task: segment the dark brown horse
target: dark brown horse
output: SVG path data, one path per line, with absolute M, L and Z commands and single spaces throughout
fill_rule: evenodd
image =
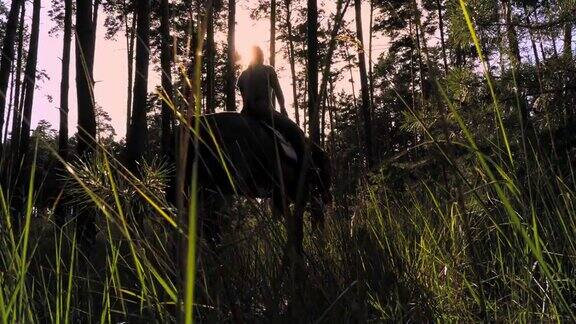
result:
M 287 155 L 272 131 L 261 122 L 237 113 L 218 113 L 202 116 L 199 136 L 198 155 L 199 166 L 198 173 L 200 191 L 204 202 L 231 195 L 241 195 L 251 198 L 273 198 L 275 209 L 286 217 L 290 244 L 295 248 L 297 253 L 302 253 L 303 227 L 303 212 L 307 203 L 311 203 L 312 225 L 322 226 L 324 218 L 324 207 L 331 199 L 330 188 L 331 184 L 330 161 L 325 152 L 319 147 L 308 142 L 305 156 L 298 163 Z M 219 234 L 219 222 L 213 220 L 211 215 L 204 215 L 203 227 L 208 239 L 215 239 Z M 190 150 L 190 159 L 194 159 L 195 149 Z M 290 204 L 294 204 L 294 213 L 289 212 Z M 213 210 L 209 207 L 204 209 Z

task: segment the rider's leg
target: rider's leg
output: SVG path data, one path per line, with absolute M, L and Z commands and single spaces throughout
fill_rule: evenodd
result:
M 275 111 L 274 110 L 273 118 L 274 128 L 278 130 L 286 139 L 290 143 L 293 145 L 296 152 L 299 157 L 303 157 L 305 148 L 305 136 L 303 132 L 297 124 L 288 118 Z

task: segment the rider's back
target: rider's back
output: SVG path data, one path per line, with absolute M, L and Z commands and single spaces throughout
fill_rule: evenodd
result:
M 272 93 L 272 79 L 275 75 L 274 69 L 272 67 L 262 64 L 255 65 L 252 65 L 242 72 L 238 80 L 238 86 L 243 95 L 244 103 L 244 113 L 254 113 L 259 114 L 267 112 L 272 108 L 272 102 L 273 98 Z

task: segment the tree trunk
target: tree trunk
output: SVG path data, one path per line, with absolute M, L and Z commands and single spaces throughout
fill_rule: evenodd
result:
M 137 24 L 136 68 L 135 73 L 135 79 L 133 95 L 133 104 L 130 128 L 127 135 L 126 145 L 127 155 L 127 168 L 134 173 L 138 170 L 136 162 L 143 158 L 147 139 L 147 124 L 146 120 L 147 102 L 148 69 L 149 67 L 149 50 L 150 18 L 150 0 L 138 0 L 136 8 Z
M 276 0 L 271 0 L 270 5 L 270 56 L 269 60 L 270 62 L 270 66 L 275 67 L 276 57 Z M 272 100 L 272 107 L 276 107 L 276 100 Z M 274 99 L 274 94 L 273 97 Z
M 370 105 L 370 100 L 366 67 L 366 63 L 363 43 L 362 23 L 361 0 L 355 0 L 356 31 L 358 40 L 362 48 L 358 51 L 360 79 L 361 83 L 361 92 L 362 102 L 361 107 L 364 123 L 364 135 L 365 155 L 368 167 L 370 169 L 374 166 L 374 162 L 372 150 L 372 139 Z
M 93 35 L 92 12 L 92 0 L 84 0 L 76 2 L 76 81 L 77 93 L 78 115 L 78 139 L 77 152 L 79 156 L 95 152 L 96 125 L 93 92 L 93 75 L 94 49 L 92 39 Z
M 564 26 L 564 46 L 563 53 L 565 57 L 571 59 L 572 57 L 572 22 L 566 22 Z
M 308 127 L 309 123 L 307 116 L 308 116 L 308 105 L 306 93 L 308 90 L 308 77 L 304 77 L 304 86 L 301 91 L 302 93 L 302 97 L 306 99 L 303 99 L 305 100 L 303 106 L 303 119 L 302 124 L 304 133 L 306 134 L 307 132 Z M 306 70 L 306 74 L 307 76 L 307 72 Z
M 92 18 L 91 22 L 92 26 L 91 45 L 91 48 L 94 49 L 96 48 L 96 40 L 97 28 L 98 20 L 99 8 L 101 1 L 102 0 L 94 0 L 94 3 L 92 13 Z M 90 69 L 93 70 L 94 62 L 94 58 L 91 63 Z
M 236 93 L 235 89 L 236 83 L 236 58 L 235 51 L 236 53 L 235 44 L 236 6 L 236 0 L 229 0 L 228 13 L 228 49 L 227 56 L 228 60 L 227 65 L 226 92 L 226 111 L 236 111 Z
M 346 56 L 348 61 L 347 63 L 350 77 L 349 83 L 350 81 L 352 95 L 353 99 L 353 104 L 357 106 L 357 101 L 355 85 L 353 69 L 352 68 L 353 64 L 352 60 L 353 56 L 350 55 L 350 53 L 348 45 L 347 44 L 345 48 L 346 52 Z
M 24 60 L 23 50 L 24 44 L 25 22 L 24 23 L 25 15 L 25 6 L 23 6 L 21 12 L 18 37 L 18 49 L 15 79 L 16 77 L 15 94 L 12 123 L 10 151 L 12 152 L 16 152 L 19 144 L 21 121 L 21 107 L 24 91 L 22 86 L 23 84 L 21 78 L 23 60 Z M 16 154 L 11 153 L 11 158 L 16 158 Z
M 350 77 L 349 82 L 350 82 L 352 97 L 352 103 L 355 108 L 358 102 L 356 95 L 356 88 L 354 79 L 353 66 L 354 65 L 352 61 L 353 57 L 350 53 L 348 45 L 345 45 L 348 72 Z M 359 128 L 360 124 L 357 111 L 355 111 L 354 116 L 355 135 L 356 135 L 355 139 L 358 144 L 361 140 L 361 137 Z
M 288 55 L 290 63 L 290 68 L 292 81 L 293 103 L 294 108 L 295 120 L 296 124 L 300 126 L 300 120 L 298 98 L 299 100 L 298 91 L 297 78 L 296 74 L 295 65 L 295 54 L 293 38 L 292 31 L 291 14 L 291 10 L 290 6 L 291 4 L 291 0 L 285 0 L 286 11 L 287 15 L 286 17 L 287 21 L 287 31 L 288 47 Z
M 10 72 L 12 68 L 12 63 L 14 59 L 14 42 L 15 40 L 20 9 L 24 1 L 22 0 L 13 0 L 11 6 L 11 7 L 5 27 L 5 31 L 1 56 L 0 67 L 0 94 L 6 94 L 7 92 L 9 82 Z M 6 100 L 6 95 L 0 95 L 0 138 L 2 138 L 1 133 L 3 128 Z M 0 145 L 0 161 L 2 157 L 2 145 Z
M 214 7 L 212 6 L 207 14 L 208 14 L 207 27 L 206 62 L 207 66 L 206 81 L 206 113 L 214 113 L 216 108 L 215 95 L 215 44 L 214 35 L 215 31 L 214 20 Z
M 347 1 L 343 8 L 343 0 L 338 0 L 337 4 L 336 15 L 335 21 L 330 34 L 330 38 L 326 55 L 324 57 L 322 64 L 322 80 L 320 86 L 320 90 L 318 98 L 318 102 L 321 102 L 326 94 L 327 90 L 328 81 L 330 77 L 330 66 L 331 68 L 333 54 L 336 48 L 337 42 L 337 37 L 343 21 L 344 16 L 350 4 L 350 0 Z
M 72 0 L 65 0 L 64 33 L 63 46 L 60 94 L 60 119 L 59 132 L 58 151 L 60 156 L 66 161 L 68 154 L 68 123 L 69 101 L 69 88 L 70 58 L 72 35 Z
M 64 0 L 64 31 L 61 75 L 60 98 L 60 118 L 58 142 L 58 153 L 64 161 L 68 160 L 69 151 L 68 136 L 69 90 L 70 58 L 72 35 L 72 15 L 73 7 L 72 0 Z M 54 211 L 56 224 L 61 227 L 65 225 L 66 215 L 65 196 L 62 194 L 65 186 L 65 179 L 57 179 L 58 190 L 55 195 L 60 195 L 60 199 Z M 65 167 L 62 163 L 58 163 L 58 168 L 57 172 L 64 175 Z
M 173 116 L 171 104 L 170 104 L 173 100 L 172 74 L 172 59 L 173 55 L 171 47 L 170 28 L 170 15 L 169 0 L 162 0 L 160 4 L 161 30 L 161 37 L 162 41 L 161 48 L 161 59 L 162 81 L 162 86 L 165 93 L 166 99 L 162 101 L 161 124 L 162 122 L 161 137 L 161 145 L 164 156 L 172 160 L 173 156 L 173 135 L 172 126 Z
M 8 108 L 6 113 L 6 117 L 4 130 L 4 134 L 3 138 L 0 138 L 0 146 L 6 143 L 7 141 L 8 132 L 8 128 L 10 121 L 10 115 L 11 115 L 14 103 L 15 93 L 14 95 L 16 79 L 15 76 L 15 70 L 14 65 L 11 70 L 12 79 L 11 80 L 10 85 L 10 89 L 9 91 L 10 95 L 8 103 Z M 2 134 L 1 131 L 0 134 Z
M 509 49 L 510 54 L 513 66 L 519 65 L 521 61 L 520 51 L 519 49 L 518 38 L 516 30 L 512 21 L 512 10 L 510 0 L 502 0 L 504 6 L 505 14 L 505 20 L 507 37 Z
M 506 36 L 507 36 L 511 65 L 516 78 L 516 84 L 518 91 L 520 100 L 519 101 L 521 122 L 523 123 L 523 127 L 527 127 L 529 114 L 527 103 L 522 94 L 523 90 L 523 83 L 520 74 L 521 57 L 519 48 L 518 37 L 515 27 L 512 21 L 512 10 L 510 0 L 502 0 L 505 13 Z
M 321 143 L 323 147 L 325 146 L 326 138 L 326 112 L 328 104 L 327 96 L 325 96 L 323 100 L 323 102 L 321 110 L 321 123 L 320 121 L 321 128 L 320 126 L 321 132 Z
M 128 15 L 126 15 L 126 20 L 125 27 L 127 30 L 126 36 L 127 50 L 128 75 L 127 90 L 127 105 L 126 132 L 128 132 L 130 126 L 132 105 L 132 96 L 134 76 L 134 47 L 136 36 L 136 18 L 133 14 L 131 28 L 128 27 Z
M 368 74 L 369 80 L 370 96 L 370 100 L 371 114 L 373 113 L 374 103 L 374 88 L 373 65 L 373 44 L 374 30 L 373 26 L 374 16 L 374 0 L 370 0 L 370 5 L 369 28 L 369 37 L 368 60 Z
M 276 0 L 271 0 L 270 11 L 270 65 L 275 68 L 276 54 Z
M 336 106 L 334 102 L 334 87 L 332 78 L 331 77 L 329 81 L 330 91 L 330 96 L 328 97 L 330 102 L 329 107 L 330 132 L 330 157 L 332 158 L 334 157 L 335 149 L 335 120 L 334 111 Z
M 415 25 L 416 44 L 418 63 L 419 72 L 420 76 L 421 98 L 421 110 L 428 106 L 426 104 L 429 98 L 429 93 L 427 83 L 428 81 L 426 75 L 427 74 L 425 65 L 424 64 L 422 56 L 423 56 L 422 49 L 422 34 L 420 28 L 422 27 L 418 24 Z
M 318 144 L 320 139 L 319 118 L 319 106 L 317 101 L 318 97 L 318 17 L 317 0 L 308 0 L 307 13 L 307 55 L 308 95 L 309 132 L 311 141 Z
M 535 61 L 536 73 L 539 86 L 540 93 L 544 92 L 543 91 L 543 84 L 541 74 L 542 76 L 541 69 L 541 64 L 534 36 L 532 31 L 529 27 L 528 30 L 533 53 Z M 525 15 L 525 20 L 527 25 L 530 26 L 531 24 L 529 13 L 529 12 L 525 3 L 523 7 L 526 17 Z
M 439 32 L 440 36 L 440 43 L 442 51 L 442 56 L 445 73 L 446 74 L 448 73 L 449 69 L 447 59 L 446 47 L 444 29 L 444 20 L 443 15 L 442 0 L 436 0 L 436 2 L 438 13 Z
M 17 163 L 19 163 L 28 150 L 30 138 L 30 127 L 35 89 L 38 52 L 38 48 L 40 24 L 40 14 L 41 4 L 40 0 L 34 0 L 33 5 L 33 13 L 31 33 L 25 75 L 25 87 L 26 91 L 23 108 L 22 124 L 19 148 L 19 153 Z

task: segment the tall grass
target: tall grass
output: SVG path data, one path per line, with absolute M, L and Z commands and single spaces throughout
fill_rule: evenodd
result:
M 266 204 L 240 200 L 228 207 L 221 251 L 217 255 L 199 240 L 194 315 L 199 321 L 229 321 L 239 316 L 246 321 L 280 321 L 290 317 L 290 287 L 297 283 L 306 287 L 299 319 L 308 321 L 407 320 L 470 321 L 485 319 L 500 321 L 559 321 L 572 319 L 576 246 L 574 175 L 568 167 L 564 173 L 551 171 L 552 162 L 539 155 L 533 155 L 534 161 L 528 180 L 506 173 L 512 184 L 496 189 L 506 183 L 500 177 L 493 181 L 475 160 L 456 164 L 475 187 L 462 193 L 462 202 L 448 200 L 444 183 L 423 180 L 412 183 L 407 191 L 394 188 L 387 180 L 394 171 L 385 169 L 373 176 L 370 183 L 359 187 L 353 215 L 331 214 L 323 236 L 306 235 L 305 282 L 292 283 L 281 266 L 286 234 L 281 220 L 273 218 Z M 173 228 L 150 204 L 144 233 L 128 220 L 134 183 L 124 178 L 122 170 L 106 159 L 99 159 L 94 170 L 72 165 L 70 171 L 78 177 L 77 189 L 89 193 L 86 199 L 98 215 L 99 233 L 89 255 L 78 246 L 72 224 L 65 225 L 63 232 L 53 226 L 48 216 L 28 205 L 21 237 L 7 232 L 12 217 L 6 192 L 0 196 L 3 226 L 0 254 L 2 263 L 0 313 L 3 322 L 107 322 L 147 320 L 162 322 L 176 321 L 178 309 L 178 263 L 171 254 Z M 161 191 L 146 193 L 158 206 L 165 206 Z M 524 189 L 530 180 L 532 200 Z M 27 200 L 34 202 L 35 193 L 29 191 Z M 96 178 L 101 187 L 95 191 Z M 518 220 L 510 219 L 514 212 Z

